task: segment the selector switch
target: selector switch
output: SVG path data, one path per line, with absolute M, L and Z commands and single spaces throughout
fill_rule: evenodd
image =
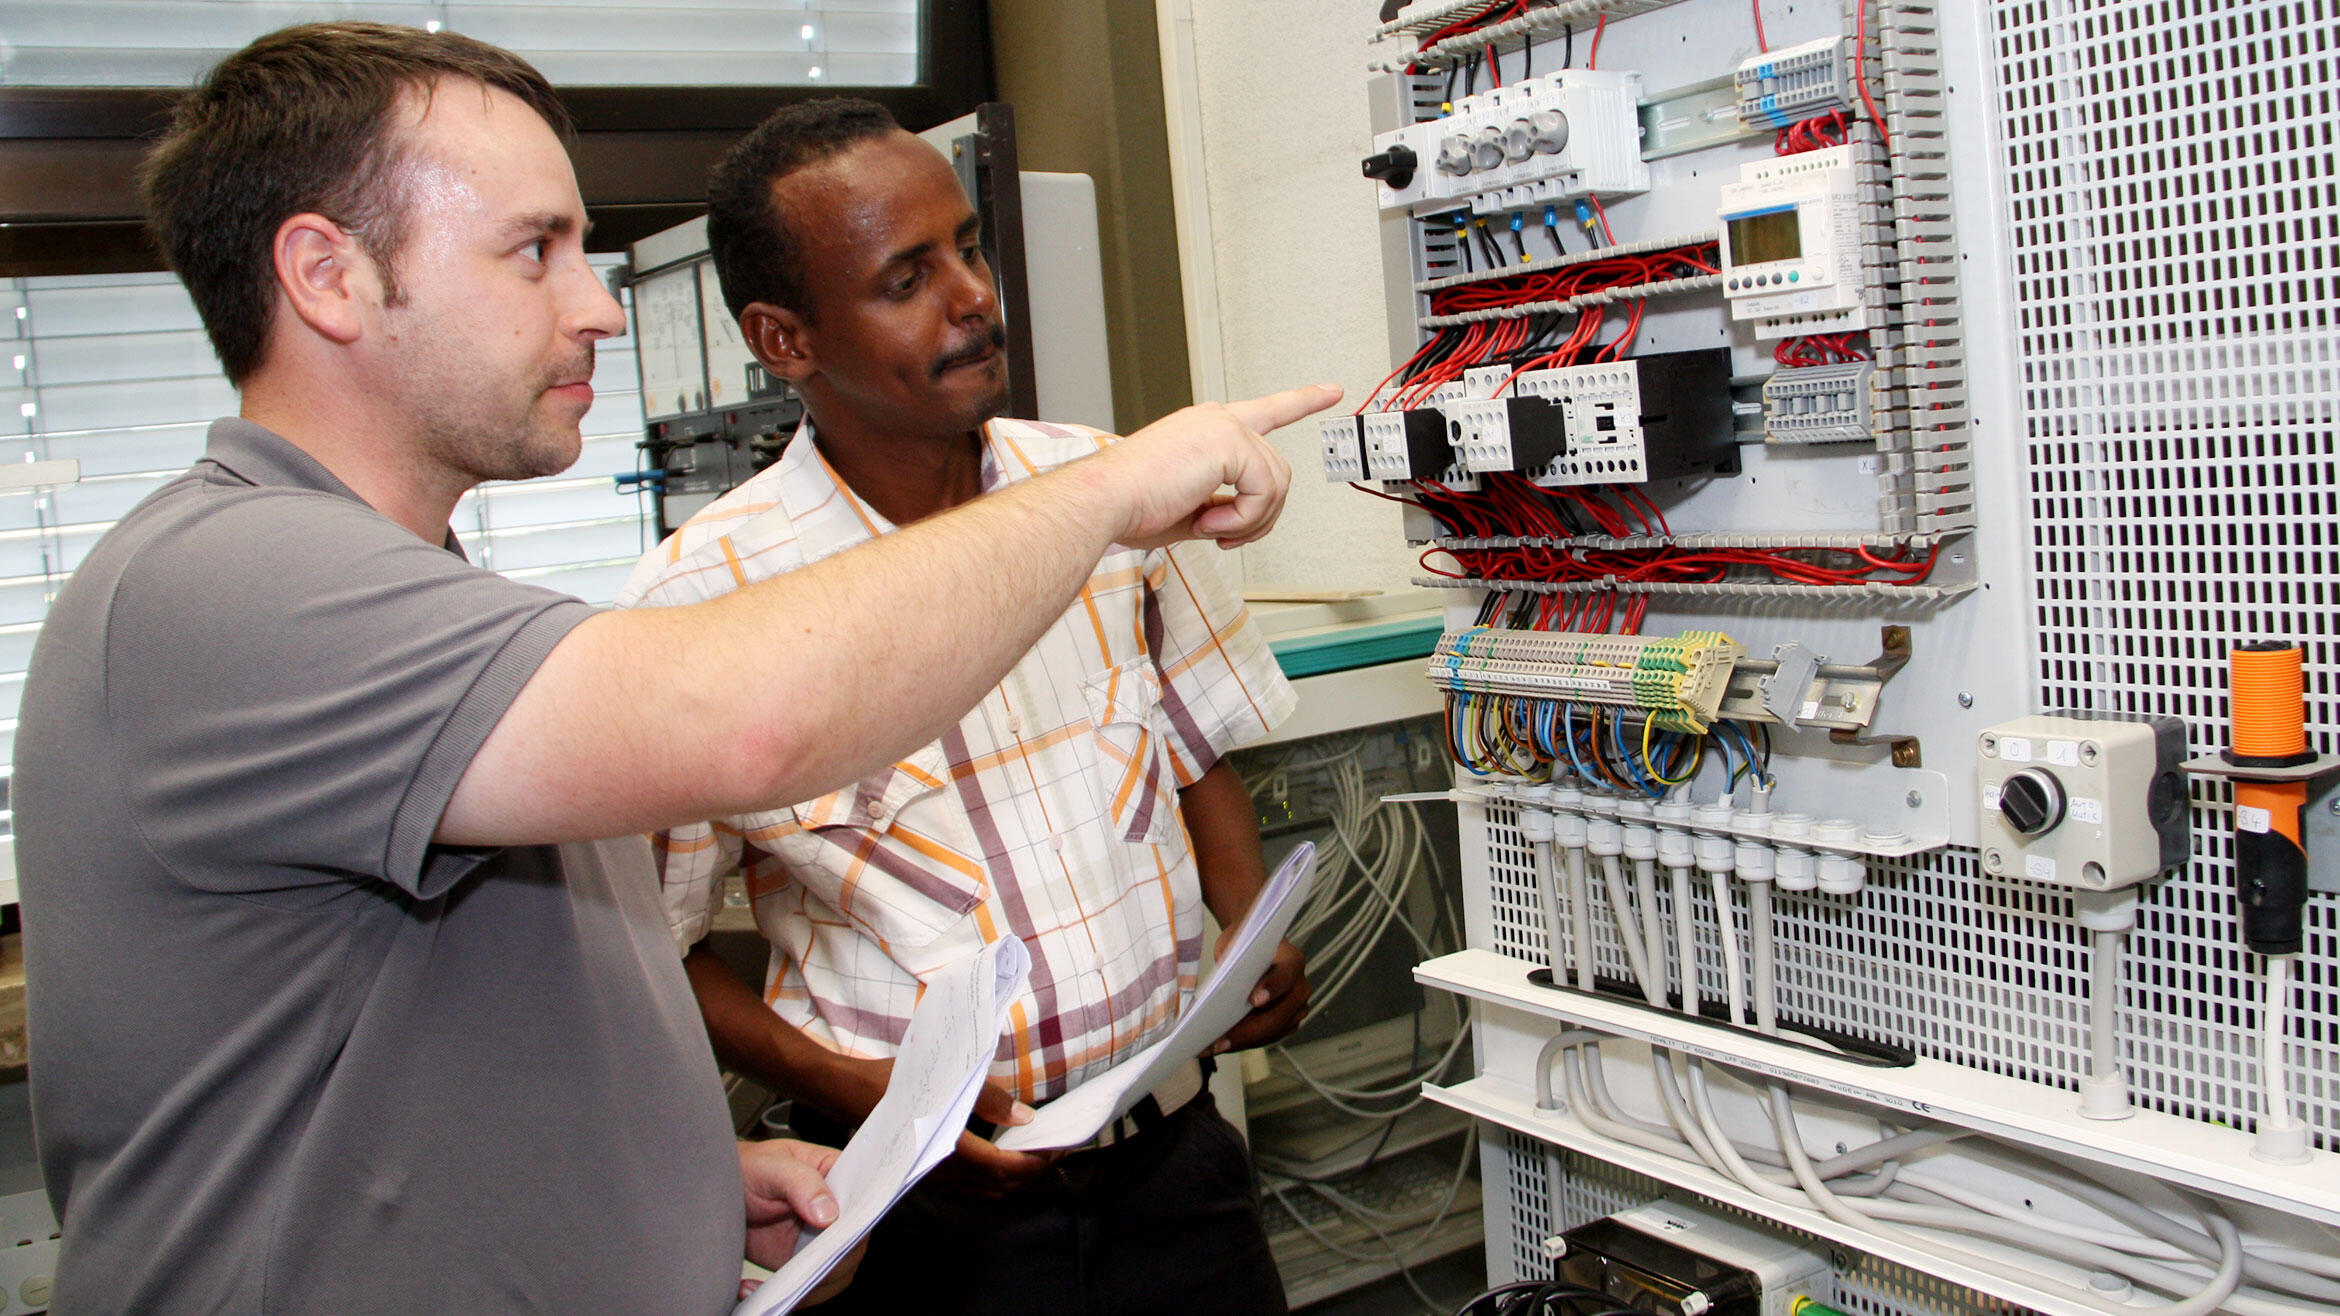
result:
M 1367 157 L 1362 161 L 1362 176 L 1382 181 L 1392 188 L 1401 190 L 1409 186 L 1419 165 L 1419 160 L 1414 150 L 1402 144 L 1396 144 L 1386 150 Z
M 2066 806 L 2065 793 L 2054 775 L 2042 769 L 2033 768 L 2021 771 L 2006 779 L 2000 786 L 1999 809 L 2008 826 L 2023 836 L 2035 837 L 2054 829 L 2064 818 Z
M 2112 890 L 2148 881 L 2185 862 L 2190 852 L 2188 796 L 2182 766 L 2187 746 L 2184 723 L 2168 716 L 2052 711 L 1987 728 L 1976 740 L 1977 841 L 1984 873 L 2083 889 Z

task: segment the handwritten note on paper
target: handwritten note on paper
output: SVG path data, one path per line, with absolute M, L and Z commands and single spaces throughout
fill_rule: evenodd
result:
M 985 1080 L 1008 1010 L 1022 989 L 1029 969 L 1029 954 L 1021 941 L 1009 936 L 930 977 L 908 1023 L 883 1097 L 848 1143 L 825 1178 L 841 1209 L 830 1228 L 801 1236 L 796 1254 L 735 1309 L 733 1316 L 765 1316 L 790 1310 L 853 1248 L 918 1179 L 951 1154 Z
M 1037 1150 L 1070 1147 L 1090 1139 L 1167 1080 L 1172 1073 L 1234 1027 L 1251 1009 L 1249 999 L 1312 886 L 1315 850 L 1313 843 L 1301 843 L 1263 886 L 1226 950 L 1168 1035 L 1111 1069 L 1042 1107 L 1032 1122 L 1003 1131 L 996 1144 L 1006 1150 Z

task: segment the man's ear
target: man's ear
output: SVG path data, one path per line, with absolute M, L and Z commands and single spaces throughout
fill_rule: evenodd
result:
M 271 254 L 277 289 L 292 314 L 319 335 L 340 345 L 355 341 L 362 331 L 365 301 L 381 301 L 383 291 L 379 270 L 353 236 L 333 221 L 315 213 L 302 213 L 286 219 L 275 232 Z
M 739 325 L 743 340 L 753 356 L 770 374 L 794 384 L 800 383 L 815 373 L 817 369 L 807 325 L 802 315 L 796 311 L 769 303 L 755 302 L 744 308 L 740 314 Z

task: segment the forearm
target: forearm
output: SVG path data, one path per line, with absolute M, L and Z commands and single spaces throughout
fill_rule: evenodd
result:
M 803 1100 L 849 1122 L 857 1122 L 863 1113 L 829 1110 L 837 1101 L 827 1074 L 835 1055 L 777 1016 L 758 994 L 703 942 L 693 947 L 685 958 L 685 969 L 717 1058 L 726 1068 L 752 1079 L 779 1094 Z
M 607 612 L 577 626 L 530 681 L 480 753 L 441 825 L 441 841 L 498 844 L 609 836 L 769 808 L 813 797 L 898 758 L 949 728 L 1005 675 L 1071 601 L 1119 529 L 1110 508 L 1076 468 L 1020 483 L 818 563 L 740 588 L 704 604 Z
M 434 836 L 442 844 L 497 846 L 609 837 L 787 805 L 854 780 L 939 735 L 992 688 L 1065 607 L 1112 542 L 1147 548 L 1198 535 L 1237 545 L 1265 533 L 1281 508 L 1290 468 L 1258 435 L 1336 400 L 1339 390 L 1318 388 L 1178 413 L 1101 452 L 839 555 L 700 604 L 597 615 L 574 627 L 537 667 L 466 768 Z
M 1192 785 L 1180 791 L 1180 808 L 1194 851 L 1204 903 L 1223 929 L 1239 924 L 1267 877 L 1256 811 L 1239 775 L 1224 757 Z

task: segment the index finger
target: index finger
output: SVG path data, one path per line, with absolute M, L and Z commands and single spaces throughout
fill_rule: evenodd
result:
M 1319 384 L 1292 388 L 1260 397 L 1227 403 L 1227 410 L 1253 433 L 1263 435 L 1337 403 L 1343 395 L 1338 385 Z

